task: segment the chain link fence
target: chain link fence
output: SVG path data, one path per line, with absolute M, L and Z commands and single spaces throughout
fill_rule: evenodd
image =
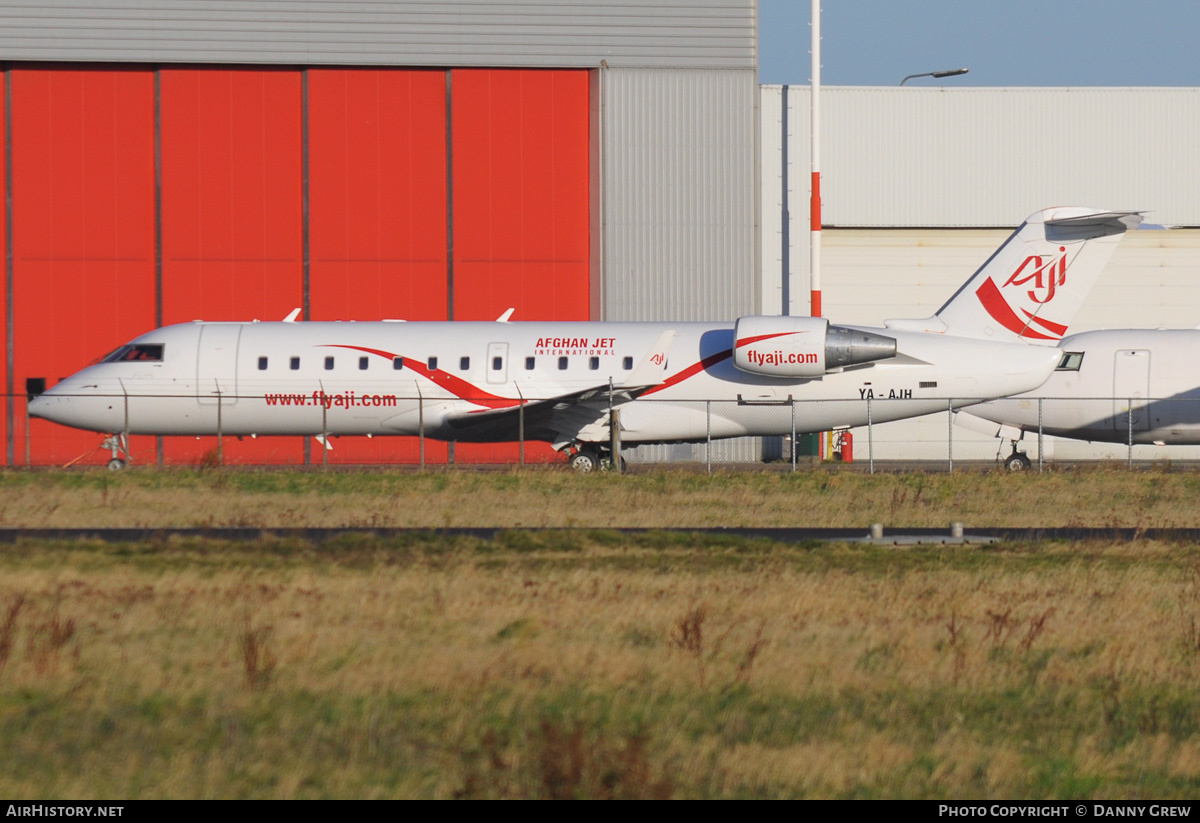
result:
M 373 438 L 346 434 L 355 414 L 365 414 L 376 396 L 356 397 L 357 406 L 319 393 L 294 396 L 288 415 L 307 414 L 312 431 L 302 449 L 294 446 L 302 437 L 246 435 L 236 404 L 280 405 L 279 395 L 218 396 L 199 408 L 208 416 L 213 437 L 137 435 L 137 407 L 142 400 L 174 400 L 178 397 L 110 396 L 115 431 L 110 439 L 29 417 L 27 395 L 9 396 L 5 429 L 8 466 L 43 466 L 102 463 L 127 451 L 136 452 L 141 463 L 228 462 L 275 464 L 384 463 L 421 466 L 460 462 L 514 464 L 555 462 L 559 459 L 545 442 L 546 432 L 570 418 L 582 427 L 584 447 L 606 452 L 616 445 L 629 465 L 689 465 L 707 470 L 735 464 L 766 464 L 782 470 L 804 470 L 823 463 L 869 471 L 909 468 L 949 472 L 968 467 L 1004 465 L 1016 469 L 1040 470 L 1055 462 L 1104 461 L 1132 466 L 1164 461 L 1200 461 L 1200 398 L 1010 398 L 1002 400 L 881 398 L 854 400 L 661 400 L 646 397 L 633 402 L 599 396 L 547 411 L 545 399 L 524 397 L 525 404 L 512 409 L 497 438 L 508 445 L 445 444 L 433 419 L 450 404 L 472 409 L 471 398 L 450 401 L 387 396 L 417 434 Z M 163 440 L 202 441 L 199 447 L 164 453 Z M 292 446 L 250 449 L 238 445 L 248 439 Z M 94 440 L 91 450 L 72 458 L 70 451 Z M 619 436 L 614 439 L 610 422 L 615 409 Z

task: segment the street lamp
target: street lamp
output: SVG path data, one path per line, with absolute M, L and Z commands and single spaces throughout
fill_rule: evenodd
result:
M 902 86 L 909 80 L 914 78 L 925 77 L 941 78 L 962 75 L 968 73 L 969 68 L 961 68 L 959 69 L 947 70 L 908 75 L 902 80 L 900 85 Z

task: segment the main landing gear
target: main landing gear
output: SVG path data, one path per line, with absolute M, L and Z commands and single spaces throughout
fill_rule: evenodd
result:
M 574 452 L 569 454 L 567 461 L 570 468 L 579 473 L 588 473 L 596 471 L 606 472 L 612 469 L 613 463 L 610 451 L 593 446 L 588 443 L 577 448 Z M 621 471 L 625 470 L 627 464 L 624 458 L 620 458 L 620 465 Z
M 1004 461 L 1004 466 L 1011 472 L 1027 471 L 1031 466 L 1031 461 L 1026 454 L 1018 451 L 1016 441 L 1012 442 L 1012 452 Z

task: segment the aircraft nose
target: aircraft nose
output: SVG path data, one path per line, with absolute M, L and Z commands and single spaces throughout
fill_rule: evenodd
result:
M 60 418 L 66 410 L 66 403 L 64 398 L 42 393 L 28 402 L 28 411 L 30 416 L 57 422 L 63 422 Z

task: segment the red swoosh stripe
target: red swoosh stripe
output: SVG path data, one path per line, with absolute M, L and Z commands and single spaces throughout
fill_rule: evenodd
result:
M 761 341 L 794 334 L 803 334 L 807 331 L 788 331 L 761 335 L 754 337 L 736 340 L 736 346 L 740 347 Z
M 341 348 L 359 351 L 384 357 L 390 360 L 401 357 L 405 369 L 410 369 L 459 398 L 475 404 L 491 408 L 506 408 L 521 405 L 522 401 L 518 399 L 506 398 L 488 393 L 470 383 L 441 370 L 429 370 L 426 365 L 416 360 L 405 358 L 390 352 L 365 347 L 337 344 L 323 344 L 327 347 Z
M 1032 322 L 1039 325 L 1060 337 L 1064 335 L 1067 330 L 1067 326 L 1050 321 L 1039 317 L 1022 308 L 1022 312 L 1027 315 Z
M 1000 324 L 1020 337 L 1055 341 L 1059 338 L 1042 334 L 1029 328 L 1027 323 L 1023 323 L 1004 300 L 990 276 L 977 290 L 976 295 L 989 314 Z

